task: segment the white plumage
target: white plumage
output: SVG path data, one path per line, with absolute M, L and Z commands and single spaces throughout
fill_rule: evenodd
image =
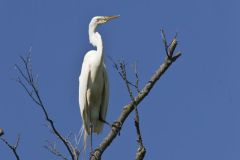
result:
M 89 39 L 91 44 L 97 48 L 97 50 L 92 50 L 86 53 L 82 65 L 81 73 L 79 79 L 79 100 L 80 108 L 83 124 L 82 129 L 84 133 L 84 146 L 86 149 L 86 144 L 87 136 L 93 132 L 98 134 L 102 131 L 103 123 L 100 119 L 105 120 L 107 112 L 108 107 L 109 93 L 109 86 L 108 77 L 105 64 L 104 63 L 103 44 L 102 39 L 99 33 L 95 31 L 97 26 L 106 22 L 111 19 L 117 18 L 119 16 L 97 16 L 93 17 L 89 25 Z

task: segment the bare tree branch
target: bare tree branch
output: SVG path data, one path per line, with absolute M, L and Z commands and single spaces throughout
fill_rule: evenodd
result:
M 115 63 L 112 59 L 113 64 L 114 62 L 114 67 L 118 72 L 125 83 L 127 90 L 129 94 L 130 98 L 134 104 L 135 115 L 134 122 L 137 134 L 137 140 L 139 147 L 137 150 L 137 151 L 135 159 L 138 160 L 142 160 L 144 157 L 145 156 L 146 150 L 143 144 L 142 137 L 140 129 L 139 115 L 137 107 L 130 85 L 132 86 L 136 89 L 138 94 L 140 93 L 139 86 L 138 87 L 139 79 L 139 78 L 137 70 L 137 66 L 135 62 L 134 67 L 134 75 L 135 73 L 136 80 L 135 84 L 132 83 L 128 80 L 127 75 L 126 63 L 123 61 L 119 61 L 119 64 Z
M 90 157 L 90 160 L 100 160 L 103 153 L 116 137 L 119 132 L 121 129 L 121 125 L 123 125 L 126 119 L 129 115 L 134 109 L 148 94 L 151 90 L 154 85 L 165 72 L 172 64 L 174 62 L 181 56 L 181 52 L 176 53 L 176 55 L 173 54 L 177 45 L 177 41 L 173 39 L 172 43 L 168 48 L 167 44 L 167 41 L 164 33 L 162 29 L 163 39 L 164 43 L 167 54 L 164 61 L 152 76 L 148 82 L 137 96 L 134 97 L 134 101 L 131 101 L 129 104 L 125 105 L 118 119 L 117 120 L 117 125 L 113 125 L 112 128 L 108 134 L 101 143 L 93 152 Z
M 60 139 L 60 140 L 64 145 L 68 151 L 70 155 L 72 160 L 77 160 L 79 156 L 77 149 L 74 147 L 73 146 L 69 140 L 65 138 L 61 134 L 56 128 L 52 119 L 50 118 L 48 113 L 47 112 L 45 105 L 44 105 L 38 90 L 37 83 L 33 76 L 31 63 L 30 52 L 29 54 L 26 58 L 20 57 L 23 63 L 25 69 L 25 73 L 16 63 L 16 69 L 19 71 L 20 75 L 16 81 L 21 85 L 30 97 L 42 110 L 46 120 L 55 136 Z
M 20 135 L 18 135 L 17 138 L 15 145 L 11 145 L 6 139 L 2 138 L 0 138 L 8 147 L 10 150 L 11 148 L 11 152 L 12 151 L 14 155 L 17 160 L 20 160 L 20 158 L 17 152 L 17 148 L 19 144 L 20 139 Z
M 135 106 L 135 116 L 134 121 L 137 134 L 138 138 L 137 140 L 139 147 L 137 151 L 135 159 L 138 160 L 143 160 L 145 156 L 146 152 L 146 149 L 144 145 L 143 144 L 142 136 L 140 128 L 140 120 L 137 106 Z M 134 67 L 134 71 L 136 79 L 136 89 L 138 94 L 140 93 L 139 84 L 139 78 L 137 68 L 137 64 L 135 63 Z M 133 102 L 133 99 L 132 100 Z
M 68 158 L 64 155 L 56 148 L 56 144 L 54 143 L 50 143 L 52 142 L 47 141 L 48 144 L 43 147 L 45 148 L 50 151 L 50 152 L 58 157 L 59 157 L 64 160 L 68 160 Z

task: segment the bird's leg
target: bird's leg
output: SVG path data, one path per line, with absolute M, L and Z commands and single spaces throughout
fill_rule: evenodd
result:
M 89 113 L 90 117 L 90 141 L 91 153 L 93 151 L 92 144 L 92 137 L 93 129 L 93 125 L 91 115 L 91 109 Z
M 92 136 L 93 130 L 92 132 L 93 128 L 93 125 L 91 121 L 90 124 L 90 140 L 91 152 L 93 151 L 92 144 Z
M 96 157 L 93 150 L 92 143 L 92 133 L 93 125 L 91 121 L 90 122 L 90 135 L 91 133 L 90 137 L 90 141 L 91 149 L 90 156 L 93 157 L 91 156 L 95 157 L 96 160 Z
M 122 123 L 118 121 L 117 121 L 113 122 L 113 124 L 111 126 L 116 128 L 117 131 L 119 136 L 120 136 L 120 130 L 122 126 Z
M 111 124 L 105 120 L 100 116 L 99 117 L 99 121 L 101 121 L 101 122 L 106 124 L 111 128 L 115 127 L 118 131 L 121 127 L 122 125 L 122 123 L 117 121 L 112 124 Z M 119 135 L 120 137 L 120 132 L 118 133 Z
M 101 122 L 106 124 L 110 127 L 112 127 L 112 125 L 101 117 L 100 115 L 99 117 L 99 121 L 101 121 Z

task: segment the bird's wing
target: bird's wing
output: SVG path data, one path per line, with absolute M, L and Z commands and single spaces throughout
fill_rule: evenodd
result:
M 103 75 L 104 82 L 102 101 L 101 106 L 100 115 L 103 120 L 105 120 L 107 112 L 109 99 L 109 84 L 108 77 L 106 69 L 106 67 L 104 64 Z
M 85 59 L 84 60 L 82 66 L 81 73 L 79 79 L 79 100 L 80 110 L 84 127 L 87 132 L 89 133 L 88 120 L 89 118 L 87 113 L 88 108 L 87 99 L 87 91 L 89 83 L 90 70 L 89 65 Z

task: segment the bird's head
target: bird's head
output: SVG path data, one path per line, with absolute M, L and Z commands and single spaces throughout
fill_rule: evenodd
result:
M 103 24 L 109 21 L 110 20 L 114 19 L 119 17 L 119 15 L 115 16 L 99 16 L 93 17 L 89 25 L 89 37 L 90 43 L 94 46 L 98 46 L 96 45 L 100 42 L 102 43 L 101 37 L 99 33 L 94 31 L 96 30 L 96 29 L 98 25 Z
M 119 17 L 119 15 L 115 15 L 117 16 L 96 16 L 92 18 L 91 23 L 96 25 L 103 24 L 109 21 L 110 20 L 114 19 Z

